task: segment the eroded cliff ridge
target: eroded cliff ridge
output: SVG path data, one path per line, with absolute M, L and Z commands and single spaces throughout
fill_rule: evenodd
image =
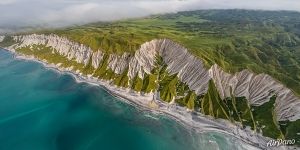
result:
M 124 53 L 121 55 L 105 53 L 100 49 L 96 51 L 82 44 L 70 41 L 66 38 L 52 34 L 48 35 L 39 35 L 33 34 L 29 35 L 12 36 L 15 43 L 11 48 L 16 50 L 22 53 L 22 51 L 39 57 L 39 53 L 34 52 L 48 48 L 52 57 L 59 55 L 70 61 L 78 63 L 76 64 L 68 64 L 71 69 L 80 64 L 83 66 L 78 67 L 73 71 L 79 70 L 87 75 L 111 81 L 118 86 L 123 87 L 130 88 L 138 92 L 159 92 L 161 100 L 168 102 L 177 102 L 181 105 L 186 106 L 190 109 L 194 109 L 208 115 L 240 122 L 246 126 L 250 126 L 255 130 L 261 129 L 265 135 L 275 138 L 285 136 L 282 128 L 289 122 L 295 122 L 300 120 L 300 98 L 295 95 L 292 91 L 270 76 L 266 74 L 255 74 L 249 70 L 245 70 L 231 74 L 224 71 L 216 64 L 208 68 L 203 63 L 200 58 L 196 58 L 184 47 L 168 39 L 156 39 L 145 43 L 134 53 Z M 264 121 L 265 117 L 269 119 L 272 125 L 269 129 L 268 122 Z M 269 133 L 272 128 L 276 128 L 277 134 Z M 260 114 L 263 108 L 269 114 Z M 48 56 L 43 56 L 41 59 L 48 60 Z M 0 37 L 0 42 L 5 38 Z M 52 63 L 64 63 L 55 61 Z

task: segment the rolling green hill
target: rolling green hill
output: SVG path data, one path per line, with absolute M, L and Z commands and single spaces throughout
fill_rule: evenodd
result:
M 266 73 L 272 76 L 300 95 L 300 13 L 296 12 L 280 11 L 262 11 L 240 10 L 201 10 L 197 11 L 180 12 L 175 14 L 156 15 L 145 18 L 125 20 L 113 22 L 97 23 L 54 30 L 40 31 L 36 33 L 54 33 L 59 35 L 89 46 L 94 50 L 100 49 L 108 53 L 114 53 L 133 52 L 137 50 L 141 44 L 156 38 L 169 38 L 181 44 L 187 48 L 196 56 L 200 58 L 209 66 L 216 63 L 228 72 L 236 72 L 247 68 L 257 73 Z
M 289 121 L 277 121 L 274 111 L 274 106 L 276 95 L 272 96 L 269 101 L 260 106 L 251 106 L 245 97 L 236 97 L 232 96 L 224 100 L 220 96 L 215 84 L 210 79 L 207 93 L 203 95 L 197 95 L 184 83 L 179 80 L 176 74 L 171 75 L 166 70 L 166 64 L 158 57 L 156 61 L 156 67 L 142 79 L 137 76 L 132 80 L 129 80 L 127 74 L 128 68 L 121 74 L 115 74 L 112 69 L 107 69 L 109 54 L 121 54 L 127 52 L 132 54 L 139 49 L 140 45 L 153 39 L 167 38 L 179 43 L 204 62 L 207 68 L 216 63 L 225 70 L 230 73 L 234 73 L 244 69 L 248 69 L 256 73 L 265 73 L 270 75 L 291 89 L 300 96 L 300 13 L 296 12 L 280 11 L 223 10 L 201 10 L 197 11 L 180 12 L 174 14 L 156 15 L 145 18 L 133 19 L 111 22 L 103 22 L 60 29 L 37 31 L 33 33 L 42 34 L 55 34 L 88 46 L 94 51 L 100 50 L 105 53 L 99 67 L 93 70 L 90 62 L 85 66 L 74 61 L 66 61 L 66 58 L 56 53 L 52 53 L 51 48 L 38 45 L 17 49 L 19 52 L 30 55 L 34 55 L 40 59 L 45 59 L 51 63 L 62 63 L 63 67 L 68 67 L 72 66 L 86 74 L 93 74 L 93 76 L 107 80 L 112 80 L 115 85 L 122 87 L 130 87 L 136 91 L 149 92 L 157 89 L 160 93 L 160 98 L 168 103 L 176 96 L 175 102 L 190 109 L 198 111 L 206 115 L 238 122 L 244 127 L 248 126 L 252 129 L 256 131 L 262 130 L 263 135 L 274 138 L 296 139 L 299 146 L 300 144 L 300 135 L 299 120 L 291 122 Z M 1 44 L 4 46 L 10 45 L 14 42 L 8 36 Z M 154 82 L 158 78 L 158 83 Z

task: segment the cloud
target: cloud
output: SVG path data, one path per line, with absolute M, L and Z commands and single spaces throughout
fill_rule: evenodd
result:
M 72 4 L 60 9 L 54 11 L 50 10 L 41 16 L 38 16 L 38 20 L 42 20 L 44 22 L 58 23 L 63 24 L 74 23 L 78 23 L 80 24 L 95 21 L 108 21 L 121 19 L 135 17 L 139 17 L 146 16 L 150 14 L 155 14 L 169 12 L 175 12 L 176 8 L 178 8 L 178 1 L 160 1 L 156 0 L 152 1 L 142 0 L 139 1 L 135 0 L 130 0 L 120 1 L 116 0 L 110 1 L 102 1 L 101 3 L 93 1 L 89 2 L 84 2 L 80 0 L 68 0 L 67 3 Z M 168 6 L 168 9 L 165 7 Z
M 75 24 L 82 24 L 90 22 L 115 20 L 120 19 L 134 17 L 140 17 L 152 14 L 189 10 L 206 9 L 234 9 L 232 8 L 251 9 L 278 10 L 293 10 L 300 11 L 300 0 L 250 0 L 252 1 L 244 0 L 0 0 L 0 28 L 15 28 L 29 26 L 53 26 L 57 27 Z
M 17 0 L 1 0 L 0 3 L 0 5 L 7 5 L 15 3 Z

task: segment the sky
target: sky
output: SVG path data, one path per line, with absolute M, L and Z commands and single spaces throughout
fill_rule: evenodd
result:
M 300 0 L 0 0 L 0 32 L 6 30 L 15 28 L 32 26 L 39 27 L 58 27 L 100 21 L 108 21 L 129 18 L 146 16 L 151 14 L 168 13 L 188 10 L 209 9 L 248 9 L 271 10 L 291 10 L 300 11 Z

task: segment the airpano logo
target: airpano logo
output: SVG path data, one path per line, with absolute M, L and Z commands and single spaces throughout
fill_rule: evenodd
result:
M 280 139 L 276 139 L 278 140 L 272 140 L 268 141 L 267 146 L 268 147 L 274 147 L 283 146 L 287 146 L 294 145 L 296 141 L 295 140 L 295 139 L 286 140 Z

